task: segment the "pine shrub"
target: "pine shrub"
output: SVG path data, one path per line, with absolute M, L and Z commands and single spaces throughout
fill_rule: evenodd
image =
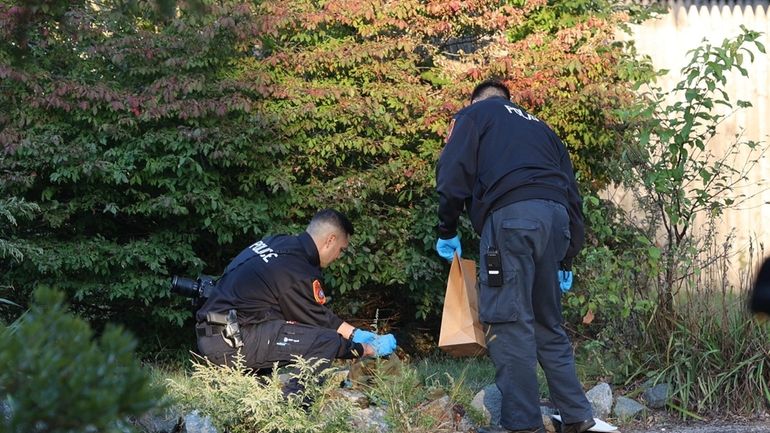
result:
M 150 378 L 134 355 L 135 341 L 126 331 L 116 326 L 108 326 L 98 338 L 86 322 L 67 311 L 62 294 L 52 289 L 36 289 L 33 306 L 11 325 L 0 329 L 0 394 L 6 413 L 0 420 L 0 430 L 10 433 L 56 433 L 117 432 L 122 420 L 129 416 L 140 415 L 160 404 L 161 390 L 151 384 Z

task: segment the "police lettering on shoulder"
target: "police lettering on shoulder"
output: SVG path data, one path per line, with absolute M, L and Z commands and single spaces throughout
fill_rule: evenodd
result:
M 268 263 L 270 258 L 279 256 L 274 252 L 272 248 L 270 248 L 262 239 L 249 247 L 252 251 L 260 256 L 265 263 Z
M 505 108 L 507 109 L 508 113 L 514 113 L 518 115 L 526 120 L 532 120 L 538 122 L 540 122 L 540 120 L 532 114 L 528 113 L 517 107 L 505 104 Z

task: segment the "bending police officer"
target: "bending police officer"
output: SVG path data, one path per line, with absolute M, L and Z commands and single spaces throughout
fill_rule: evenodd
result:
M 508 87 L 497 81 L 484 81 L 474 88 L 470 104 L 455 115 L 437 166 L 439 237 L 436 247 L 439 254 L 448 260 L 461 251 L 457 230 L 458 218 L 466 206 L 474 228 L 480 235 L 479 319 L 487 326 L 487 350 L 496 368 L 496 383 L 502 394 L 501 423 L 503 430 L 490 427 L 479 432 L 542 432 L 543 428 L 535 363 L 540 363 L 545 373 L 552 400 L 558 408 L 563 421 L 562 433 L 581 433 L 594 425 L 591 408 L 577 377 L 571 343 L 562 326 L 561 293 L 557 276 L 561 261 L 565 267 L 583 246 L 583 229 L 581 201 L 569 156 L 563 143 L 545 123 L 511 102 Z
M 390 334 L 380 336 L 368 331 L 357 329 L 337 316 L 326 304 L 327 300 L 323 287 L 321 270 L 336 260 L 347 247 L 355 229 L 344 214 L 332 209 L 325 209 L 317 213 L 311 220 L 305 232 L 298 235 L 278 235 L 265 238 L 244 249 L 226 268 L 213 293 L 196 314 L 197 343 L 200 353 L 216 364 L 231 364 L 238 350 L 245 358 L 246 367 L 255 371 L 271 368 L 276 361 L 281 365 L 290 364 L 294 355 L 327 360 L 326 367 L 335 358 L 347 359 L 368 356 L 387 356 L 395 350 L 396 339 Z

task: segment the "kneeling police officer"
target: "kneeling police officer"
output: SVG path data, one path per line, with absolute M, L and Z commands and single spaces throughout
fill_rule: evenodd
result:
M 296 236 L 278 235 L 265 238 L 244 249 L 227 267 L 212 293 L 196 314 L 197 343 L 200 353 L 217 365 L 231 365 L 238 350 L 245 358 L 246 367 L 256 371 L 273 368 L 274 363 L 286 365 L 292 362 L 294 355 L 327 360 L 320 368 L 328 367 L 333 358 L 349 359 L 370 356 L 387 356 L 396 349 L 396 341 L 392 334 L 380 335 L 356 328 L 338 317 L 326 306 L 327 298 L 323 290 L 321 270 L 336 260 L 347 247 L 355 229 L 344 214 L 332 209 L 325 209 L 314 215 L 305 232 Z

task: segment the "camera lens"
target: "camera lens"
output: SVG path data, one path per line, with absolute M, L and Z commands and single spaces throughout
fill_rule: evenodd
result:
M 171 283 L 171 291 L 180 295 L 187 297 L 194 298 L 199 295 L 199 286 L 198 281 L 178 276 L 174 276 Z

